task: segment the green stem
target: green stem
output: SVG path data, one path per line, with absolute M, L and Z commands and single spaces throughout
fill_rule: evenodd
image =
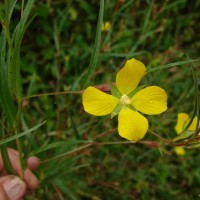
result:
M 4 28 L 6 36 L 8 43 L 8 47 L 9 45 L 10 52 L 13 52 L 13 48 L 12 41 L 9 28 L 6 23 L 4 27 Z
M 36 97 L 47 96 L 59 95 L 64 94 L 80 94 L 83 92 L 81 91 L 65 91 L 63 92 L 59 92 L 45 93 L 38 94 L 30 96 L 24 97 L 23 96 L 23 100 Z
M 5 24 L 4 22 L 3 27 L 5 31 L 6 37 L 7 39 L 10 52 L 13 52 L 13 43 L 11 37 L 9 26 L 10 22 L 9 17 L 9 0 L 5 0 Z
M 20 178 L 23 179 L 24 177 L 24 169 L 23 165 L 24 167 L 23 162 L 23 155 L 21 142 L 19 138 L 17 138 L 16 141 L 17 148 L 19 155 L 20 170 Z
M 0 151 L 1 151 L 1 155 L 3 162 L 4 167 L 7 173 L 11 174 L 15 174 L 15 172 L 13 168 L 12 164 L 9 157 L 8 150 L 6 145 L 2 145 Z
M 22 144 L 20 139 L 18 137 L 16 140 L 17 149 L 18 149 L 19 156 L 20 170 L 21 168 L 20 173 L 20 177 L 22 180 L 24 176 L 24 172 L 23 157 Z M 23 101 L 20 99 L 22 98 L 18 99 L 18 109 L 17 114 L 16 125 L 15 134 L 18 134 L 20 131 L 19 132 L 20 128 L 20 122 L 22 109 L 22 105 Z
M 24 0 L 22 0 L 21 12 L 21 16 L 22 18 L 24 7 Z

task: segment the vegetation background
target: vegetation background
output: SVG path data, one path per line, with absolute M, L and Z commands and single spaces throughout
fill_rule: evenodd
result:
M 101 200 L 156 199 L 179 199 L 184 200 L 200 198 L 200 158 L 198 153 L 199 149 L 187 149 L 185 155 L 181 156 L 175 154 L 174 147 L 163 145 L 161 149 L 142 144 L 124 144 L 117 132 L 117 119 L 111 120 L 107 117 L 94 117 L 84 112 L 81 101 L 81 94 L 63 94 L 51 95 L 46 93 L 57 93 L 67 91 L 81 91 L 87 74 L 93 52 L 99 12 L 100 0 L 42 0 L 35 2 L 31 10 L 29 19 L 35 15 L 24 35 L 21 46 L 21 74 L 23 103 L 20 123 L 21 131 L 25 131 L 46 119 L 46 123 L 32 133 L 21 138 L 22 148 L 26 158 L 34 154 L 39 157 L 42 162 L 36 174 L 40 181 L 40 188 L 25 199 L 31 200 L 44 199 Z M 200 1 L 178 0 L 174 1 L 166 0 L 161 1 L 151 0 L 105 0 L 103 22 L 109 21 L 111 25 L 110 30 L 102 32 L 98 62 L 89 85 L 97 85 L 115 81 L 116 72 L 121 68 L 127 59 L 133 57 L 143 62 L 149 68 L 164 66 L 171 63 L 171 67 L 150 73 L 144 78 L 143 83 L 150 85 L 157 85 L 165 89 L 168 95 L 168 110 L 161 115 L 148 117 L 151 124 L 150 128 L 164 138 L 172 138 L 176 136 L 174 128 L 176 123 L 178 113 L 185 112 L 191 115 L 195 102 L 195 93 L 194 84 L 190 65 L 194 67 L 196 73 L 198 86 L 200 83 L 200 62 L 182 64 L 189 59 L 198 59 L 200 55 L 200 12 Z M 17 1 L 11 18 L 10 31 L 13 31 L 20 18 L 22 8 L 21 1 Z M 149 132 L 143 140 L 162 142 Z M 16 148 L 15 142 L 10 142 L 9 146 Z M 9 130 L 4 138 L 13 135 Z M 4 4 L 0 0 L 0 7 L 3 8 Z M 26 98 L 36 94 L 40 95 L 30 98 Z M 90 141 L 98 142 L 91 145 Z M 5 122 L 3 117 L 1 123 Z

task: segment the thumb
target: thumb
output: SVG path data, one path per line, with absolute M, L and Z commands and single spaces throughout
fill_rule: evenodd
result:
M 26 191 L 26 186 L 24 182 L 18 177 L 13 175 L 10 175 L 6 176 L 0 177 L 0 199 L 3 200 L 20 200 L 24 195 Z

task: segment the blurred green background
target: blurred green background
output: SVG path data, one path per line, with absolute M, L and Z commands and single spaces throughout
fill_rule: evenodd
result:
M 27 99 L 23 105 L 22 129 L 25 130 L 44 120 L 48 121 L 31 136 L 24 138 L 23 148 L 27 155 L 35 154 L 43 161 L 36 173 L 41 182 L 40 187 L 26 199 L 32 200 L 43 199 L 53 200 L 57 199 L 88 200 L 93 200 L 164 199 L 179 199 L 184 200 L 200 198 L 200 158 L 198 154 L 198 149 L 187 150 L 184 156 L 176 155 L 173 147 L 163 145 L 162 149 L 154 148 L 141 144 L 93 145 L 73 153 L 54 159 L 50 159 L 65 152 L 69 152 L 84 145 L 83 141 L 92 140 L 99 142 L 110 142 L 125 141 L 117 134 L 117 119 L 112 120 L 108 117 L 94 117 L 84 112 L 81 102 L 81 94 L 64 94 L 60 95 L 43 96 Z M 127 59 L 133 57 L 141 61 L 149 68 L 157 67 L 170 63 L 200 58 L 200 12 L 200 1 L 178 0 L 174 1 L 166 0 L 161 1 L 143 0 L 105 0 L 104 22 L 109 21 L 111 25 L 110 30 L 102 32 L 101 46 L 97 66 L 90 85 L 97 85 L 115 81 L 116 72 L 122 67 Z M 83 81 L 86 76 L 93 50 L 97 25 L 100 0 L 43 0 L 35 2 L 31 15 L 37 14 L 25 34 L 21 49 L 21 72 L 23 83 L 23 97 L 32 95 L 66 91 L 79 91 L 83 89 Z M 190 65 L 188 64 L 157 71 L 146 75 L 142 83 L 150 85 L 157 85 L 165 89 L 168 95 L 168 110 L 161 115 L 148 117 L 152 130 L 156 132 L 163 137 L 168 139 L 177 136 L 174 129 L 178 112 L 185 112 L 191 115 L 194 107 L 195 90 Z M 16 6 L 12 20 L 13 26 L 19 20 L 21 9 L 20 1 Z M 200 86 L 200 64 L 196 61 L 193 65 L 196 71 L 197 81 Z M 47 144 L 56 144 L 54 148 L 39 152 Z M 159 141 L 156 137 L 148 133 L 144 139 Z

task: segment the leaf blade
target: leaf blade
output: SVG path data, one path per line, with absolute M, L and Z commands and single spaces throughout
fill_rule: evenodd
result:
M 35 131 L 37 129 L 45 123 L 47 122 L 45 121 L 41 123 L 23 132 L 10 137 L 5 139 L 2 139 L 0 142 L 0 146 L 12 141 L 16 139 L 24 136 L 31 132 Z
M 100 4 L 99 17 L 97 26 L 97 30 L 95 40 L 94 48 L 92 56 L 90 62 L 88 72 L 84 81 L 84 87 L 82 88 L 86 88 L 88 85 L 91 79 L 95 69 L 97 65 L 99 53 L 101 41 L 101 28 L 103 20 L 104 4 L 104 0 L 101 0 Z

